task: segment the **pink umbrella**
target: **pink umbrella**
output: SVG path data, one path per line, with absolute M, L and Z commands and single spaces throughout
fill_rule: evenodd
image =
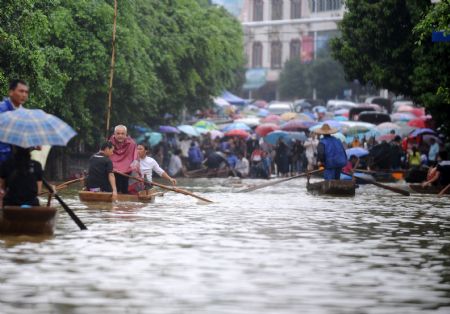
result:
M 277 115 L 268 115 L 268 116 L 261 120 L 261 122 L 266 123 L 279 123 L 281 121 L 281 117 Z
M 389 142 L 393 140 L 396 136 L 395 134 L 384 134 L 386 135 L 379 136 L 377 139 L 377 141 L 381 142 L 384 141 Z
M 306 121 L 295 119 L 297 120 L 292 120 L 288 122 L 284 125 L 282 126 L 282 130 L 287 131 L 295 131 L 301 129 L 305 130 L 318 124 L 317 122 L 310 121 Z
M 400 105 L 397 110 L 397 112 L 412 112 L 414 108 L 412 106 L 408 105 Z
M 391 130 L 400 129 L 400 126 L 394 123 L 389 122 L 385 122 L 376 126 L 376 129 L 379 130 Z
M 263 137 L 272 132 L 276 130 L 279 130 L 280 128 L 277 124 L 271 123 L 268 123 L 260 125 L 255 129 L 255 133 L 261 137 Z

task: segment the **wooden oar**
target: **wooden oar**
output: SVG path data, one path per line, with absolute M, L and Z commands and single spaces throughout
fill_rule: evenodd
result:
M 358 176 L 357 179 L 384 189 L 389 190 L 393 192 L 401 194 L 405 196 L 410 196 L 410 192 L 399 188 L 397 188 L 383 184 L 380 183 L 375 181 L 363 178 Z M 344 172 L 341 172 L 346 175 L 350 176 L 352 175 Z
M 320 169 L 304 173 L 294 176 L 288 178 L 282 179 L 275 181 L 258 185 L 245 189 L 240 190 L 235 192 L 236 193 L 243 193 L 253 191 L 259 189 L 277 184 L 305 176 L 323 171 L 323 169 Z
M 150 186 L 152 185 L 157 186 L 163 189 L 167 190 L 186 195 L 191 196 L 206 202 L 212 203 L 213 201 L 207 199 L 194 194 L 186 190 L 181 189 L 168 186 L 155 182 L 148 182 L 143 179 L 142 178 L 129 175 L 116 171 L 113 172 L 132 179 L 133 179 L 148 185 Z
M 55 188 L 56 191 L 59 191 L 66 188 L 70 185 L 81 181 L 85 180 L 85 177 L 81 177 L 81 178 L 76 179 L 65 182 L 58 185 Z M 42 192 L 38 195 L 44 195 L 50 193 L 52 193 L 48 191 L 44 191 L 46 192 Z
M 78 226 L 81 230 L 87 230 L 87 228 L 84 224 L 68 206 L 59 196 L 53 189 L 51 185 L 44 179 L 42 180 L 44 185 L 49 191 L 53 193 L 53 195 L 58 201 L 64 209 L 74 221 Z
M 442 197 L 447 191 L 450 187 L 450 185 L 449 183 L 446 187 L 441 190 L 437 196 L 438 197 Z

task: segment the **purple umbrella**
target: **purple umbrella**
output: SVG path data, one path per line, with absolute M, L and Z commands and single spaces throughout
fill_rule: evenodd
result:
M 309 121 L 295 120 L 291 120 L 284 125 L 282 126 L 282 130 L 289 131 L 291 131 L 299 129 L 309 129 L 309 128 L 318 124 L 317 122 Z
M 426 134 L 433 135 L 437 135 L 437 134 L 434 130 L 427 128 L 423 128 L 421 129 L 417 129 L 410 133 L 409 137 L 416 137 L 420 135 L 424 135 Z
M 160 126 L 159 128 L 159 132 L 164 133 L 177 133 L 177 134 L 181 132 L 175 127 L 171 126 Z

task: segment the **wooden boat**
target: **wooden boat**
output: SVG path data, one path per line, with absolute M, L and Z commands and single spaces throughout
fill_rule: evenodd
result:
M 14 206 L 7 206 L 0 210 L 0 234 L 15 235 L 52 235 L 54 232 L 57 209 L 50 207 L 37 207 L 25 208 Z
M 442 186 L 431 186 L 423 187 L 419 184 L 410 184 L 409 187 L 412 190 L 417 193 L 422 194 L 439 194 L 440 191 L 446 187 Z M 445 194 L 448 195 L 450 195 L 450 189 L 448 189 Z
M 355 194 L 356 185 L 353 181 L 335 180 L 326 180 L 318 182 L 312 183 L 311 184 L 308 179 L 307 186 L 307 191 L 308 191 L 314 194 L 340 196 L 354 196 Z
M 145 192 L 138 195 L 124 194 L 117 194 L 117 201 L 122 202 L 131 202 L 150 203 L 154 203 L 156 196 L 164 195 L 162 193 L 149 190 L 147 194 L 146 191 L 142 191 Z M 112 193 L 102 192 L 79 191 L 79 197 L 81 201 L 86 202 L 101 202 L 112 203 Z

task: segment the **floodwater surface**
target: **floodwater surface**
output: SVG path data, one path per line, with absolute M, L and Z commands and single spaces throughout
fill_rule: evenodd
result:
M 0 237 L 0 313 L 250 313 L 298 314 L 304 313 L 450 313 L 450 212 L 449 197 L 424 196 L 416 194 L 406 197 L 371 186 L 360 186 L 355 197 L 341 198 L 314 196 L 307 193 L 303 178 L 248 193 L 232 193 L 237 189 L 229 179 L 199 179 L 180 181 L 183 186 L 216 202 L 207 205 L 185 195 L 167 193 L 153 204 L 123 203 L 114 205 L 82 204 L 74 192 L 65 192 L 64 198 L 90 230 L 82 232 L 62 209 L 59 213 L 55 237 L 46 238 Z M 264 182 L 245 180 L 248 185 Z

